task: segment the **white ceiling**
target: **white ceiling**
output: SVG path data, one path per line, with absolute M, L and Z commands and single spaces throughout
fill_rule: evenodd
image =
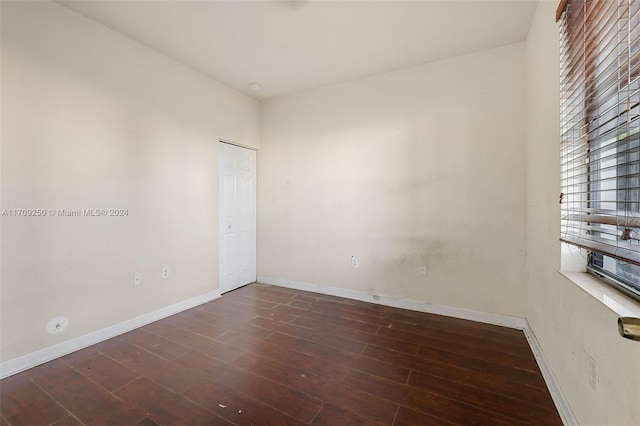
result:
M 427 1 L 322 1 L 318 0 L 228 1 L 60 1 L 67 7 L 186 65 L 259 99 L 270 98 L 334 83 L 376 74 L 525 40 L 537 2 L 524 0 L 498 1 L 471 0 Z M 258 93 L 248 89 L 249 82 L 259 82 L 263 87 Z

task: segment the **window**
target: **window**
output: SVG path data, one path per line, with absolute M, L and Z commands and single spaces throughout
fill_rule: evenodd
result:
M 588 270 L 601 276 L 608 282 L 640 300 L 640 0 L 570 0 L 560 5 L 559 14 L 561 37 L 561 118 L 561 193 L 560 198 L 562 217 L 561 240 L 589 251 Z

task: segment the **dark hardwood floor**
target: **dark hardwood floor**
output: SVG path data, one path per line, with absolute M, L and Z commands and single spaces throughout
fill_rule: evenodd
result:
M 1 425 L 227 425 L 437 425 L 441 424 L 532 425 L 558 425 L 562 424 L 523 332 L 474 322 L 265 285 L 253 284 L 229 293 L 222 298 L 149 325 L 0 381 Z

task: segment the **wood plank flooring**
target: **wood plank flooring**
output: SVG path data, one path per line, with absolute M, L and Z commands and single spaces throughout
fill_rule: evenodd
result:
M 377 425 L 562 425 L 532 353 L 522 332 L 512 329 L 283 288 L 253 284 L 226 294 L 220 299 L 173 316 L 0 381 L 0 425 L 118 425 Z

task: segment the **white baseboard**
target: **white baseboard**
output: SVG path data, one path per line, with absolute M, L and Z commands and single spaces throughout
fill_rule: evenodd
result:
M 372 294 L 368 292 L 319 285 L 264 276 L 258 276 L 257 282 L 261 283 L 330 295 L 417 311 L 454 317 L 523 330 L 542 373 L 563 423 L 569 426 L 578 425 L 577 420 L 565 398 L 552 370 L 547 362 L 541 347 L 527 321 L 522 318 L 482 312 L 427 303 L 419 301 Z M 221 297 L 219 290 L 189 299 L 125 321 L 25 355 L 0 363 L 0 379 L 4 378 L 124 333 L 169 316 L 200 305 Z
M 0 379 L 4 378 L 84 348 L 135 329 L 156 321 L 221 297 L 220 291 L 213 291 L 177 303 L 104 328 L 54 345 L 4 362 L 0 363 Z
M 526 326 L 523 330 L 540 369 L 559 414 L 564 425 L 570 426 L 579 425 L 579 424 L 565 397 L 552 369 L 545 358 L 544 353 L 533 331 L 527 321 Z
M 332 287 L 323 286 L 314 284 L 281 279 L 259 275 L 256 280 L 261 283 L 341 297 L 373 303 L 394 307 L 470 320 L 522 330 L 526 327 L 527 323 L 524 318 L 503 315 L 432 304 L 421 301 L 410 299 L 398 298 L 382 295 L 373 294 L 369 292 Z
M 546 383 L 563 423 L 568 426 L 579 425 L 551 369 L 537 340 L 526 319 L 522 318 L 482 312 L 433 304 L 410 299 L 404 299 L 372 294 L 368 292 L 331 287 L 264 276 L 258 276 L 258 282 L 261 283 L 347 298 L 417 311 L 454 317 L 523 330 L 542 373 Z

